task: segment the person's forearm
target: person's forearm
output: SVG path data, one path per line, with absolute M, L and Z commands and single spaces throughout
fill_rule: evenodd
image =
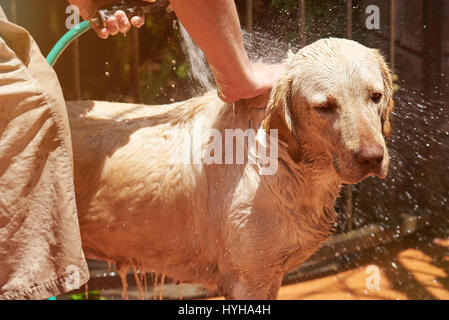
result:
M 216 78 L 227 79 L 224 82 L 230 85 L 241 83 L 242 78 L 249 77 L 250 63 L 243 45 L 242 41 L 240 24 L 234 1 L 230 0 L 170 0 L 178 18 L 188 31 L 196 43 L 203 51 L 210 66 Z

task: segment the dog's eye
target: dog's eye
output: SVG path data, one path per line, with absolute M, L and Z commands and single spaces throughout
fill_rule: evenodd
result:
M 371 100 L 375 103 L 379 103 L 382 97 L 382 94 L 380 93 L 374 93 L 371 98 Z
M 324 103 L 315 107 L 315 110 L 324 113 L 328 113 L 334 111 L 336 108 L 334 104 L 327 102 L 325 103 Z

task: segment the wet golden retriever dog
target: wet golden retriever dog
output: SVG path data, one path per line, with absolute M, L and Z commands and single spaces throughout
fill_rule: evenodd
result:
M 68 103 L 74 150 L 76 195 L 84 251 L 87 257 L 116 263 L 123 280 L 129 268 L 166 275 L 176 280 L 214 286 L 228 299 L 276 299 L 284 274 L 302 263 L 316 251 L 329 235 L 336 216 L 334 204 L 342 184 L 354 184 L 373 174 L 383 179 L 387 173 L 389 158 L 385 140 L 390 132 L 389 116 L 393 109 L 392 88 L 388 67 L 377 51 L 348 40 L 338 39 L 322 39 L 287 57 L 288 69 L 272 90 L 265 108 L 255 108 L 263 97 L 238 102 L 233 105 L 222 102 L 214 92 L 182 102 L 159 106 L 89 101 Z M 237 132 L 246 134 L 243 151 L 244 162 L 224 151 L 238 153 Z M 123 281 L 125 296 L 127 281 Z M 258 147 L 266 153 L 255 152 Z

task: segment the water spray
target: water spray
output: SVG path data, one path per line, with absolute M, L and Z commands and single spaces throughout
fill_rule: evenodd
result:
M 93 27 L 105 27 L 109 17 L 113 16 L 116 11 L 120 10 L 124 11 L 127 17 L 131 18 L 135 16 L 143 16 L 151 12 L 155 8 L 164 8 L 168 11 L 171 11 L 169 0 L 157 0 L 154 2 L 144 2 L 140 0 L 133 0 L 129 1 L 121 0 L 118 4 L 98 10 L 96 16 L 90 19 L 83 21 L 68 31 L 56 44 L 52 49 L 46 58 L 49 64 L 53 66 L 59 57 L 72 42 Z

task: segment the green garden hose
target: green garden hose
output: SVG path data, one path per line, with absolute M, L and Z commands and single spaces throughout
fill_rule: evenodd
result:
M 46 58 L 48 62 L 53 67 L 59 57 L 63 52 L 70 44 L 73 41 L 78 37 L 83 34 L 91 28 L 91 24 L 89 20 L 85 20 L 80 23 L 76 26 L 69 30 L 56 44 L 52 49 Z

